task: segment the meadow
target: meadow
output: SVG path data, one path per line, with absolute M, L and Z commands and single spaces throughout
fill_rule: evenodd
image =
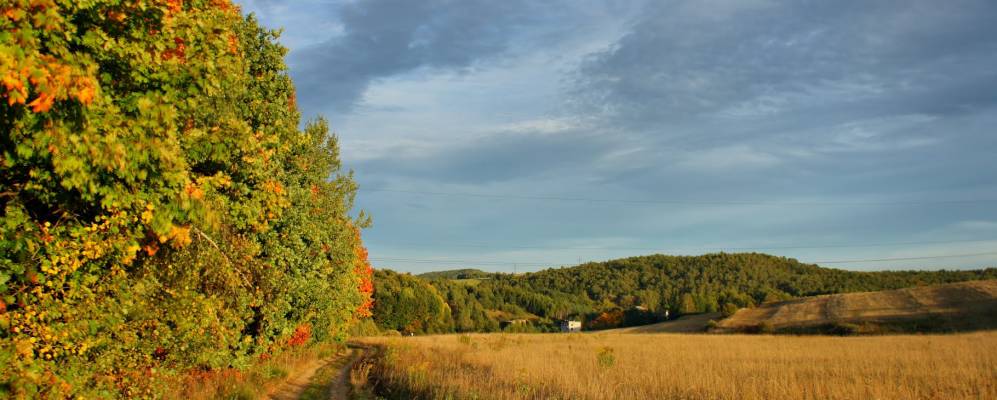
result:
M 852 333 L 900 331 L 915 332 L 944 332 L 997 329 L 997 280 L 992 279 L 916 287 L 894 290 L 837 294 L 799 298 L 739 310 L 734 315 L 719 321 L 717 331 L 752 331 L 766 323 L 770 329 L 777 331 L 841 330 Z
M 469 399 L 913 399 L 997 399 L 997 332 L 979 332 L 962 334 L 837 337 L 831 336 L 661 334 L 483 334 L 361 338 L 356 343 L 372 347 L 366 359 L 355 367 L 352 379 L 388 398 Z

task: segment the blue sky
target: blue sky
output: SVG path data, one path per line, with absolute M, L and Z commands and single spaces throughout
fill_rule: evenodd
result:
M 523 0 L 395 1 L 255 1 L 240 2 L 268 27 L 283 28 L 282 43 L 289 48 L 288 61 L 305 117 L 325 116 L 340 139 L 345 166 L 354 170 L 361 189 L 356 204 L 373 215 L 375 225 L 364 233 L 375 266 L 413 272 L 464 267 L 498 271 L 522 271 L 651 253 L 682 254 L 755 250 L 846 269 L 965 268 L 996 266 L 997 246 L 997 23 L 997 2 L 952 0 L 858 1 L 527 1 Z M 904 259 L 847 263 L 826 261 Z

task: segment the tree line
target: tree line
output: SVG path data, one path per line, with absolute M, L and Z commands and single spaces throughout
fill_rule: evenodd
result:
M 709 312 L 733 313 L 739 308 L 800 297 L 827 294 L 895 289 L 913 286 L 997 278 L 997 269 L 965 270 L 861 272 L 827 268 L 801 263 L 793 259 L 756 253 L 719 253 L 699 256 L 652 255 L 589 263 L 569 268 L 553 268 L 526 274 L 483 273 L 473 270 L 444 271 L 416 276 L 380 270 L 375 276 L 374 318 L 379 328 L 414 333 L 467 332 L 492 332 L 506 329 L 544 331 L 556 330 L 560 319 L 583 319 L 586 329 L 602 329 L 644 324 L 682 315 Z M 410 296 L 400 296 L 395 280 L 404 281 L 423 297 L 435 299 L 410 304 Z M 526 324 L 508 324 L 503 329 L 503 322 L 526 319 Z M 432 329 L 425 329 L 429 324 L 420 321 L 432 314 Z M 430 309 L 418 304 L 441 304 Z M 406 312 L 417 308 L 420 312 Z

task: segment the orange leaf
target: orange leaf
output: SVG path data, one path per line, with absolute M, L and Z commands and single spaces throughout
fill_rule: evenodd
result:
M 77 89 L 75 96 L 79 101 L 85 105 L 89 105 L 92 101 L 95 96 L 96 92 L 95 86 L 93 80 L 90 78 L 78 78 L 76 82 Z
M 143 248 L 149 256 L 154 256 L 159 249 L 159 245 L 154 242 L 153 242 L 149 244 L 143 247 Z
M 54 103 L 55 98 L 47 93 L 40 93 L 38 98 L 27 104 L 28 106 L 32 107 L 32 110 L 37 113 L 44 112 L 48 111 Z
M 168 0 L 166 1 L 169 11 L 173 12 L 177 12 L 181 11 L 183 3 L 183 1 L 181 0 Z

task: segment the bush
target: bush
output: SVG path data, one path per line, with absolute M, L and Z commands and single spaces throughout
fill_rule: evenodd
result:
M 711 331 L 716 329 L 719 328 L 719 323 L 716 321 L 711 319 L 711 320 L 708 321 L 706 326 L 708 331 Z
M 597 355 L 597 361 L 599 366 L 604 368 L 608 368 L 612 367 L 615 363 L 615 358 L 613 349 L 609 347 L 603 347 Z
M 863 327 L 857 324 L 840 322 L 833 324 L 829 330 L 829 334 L 842 335 L 854 335 L 858 334 L 863 333 Z

